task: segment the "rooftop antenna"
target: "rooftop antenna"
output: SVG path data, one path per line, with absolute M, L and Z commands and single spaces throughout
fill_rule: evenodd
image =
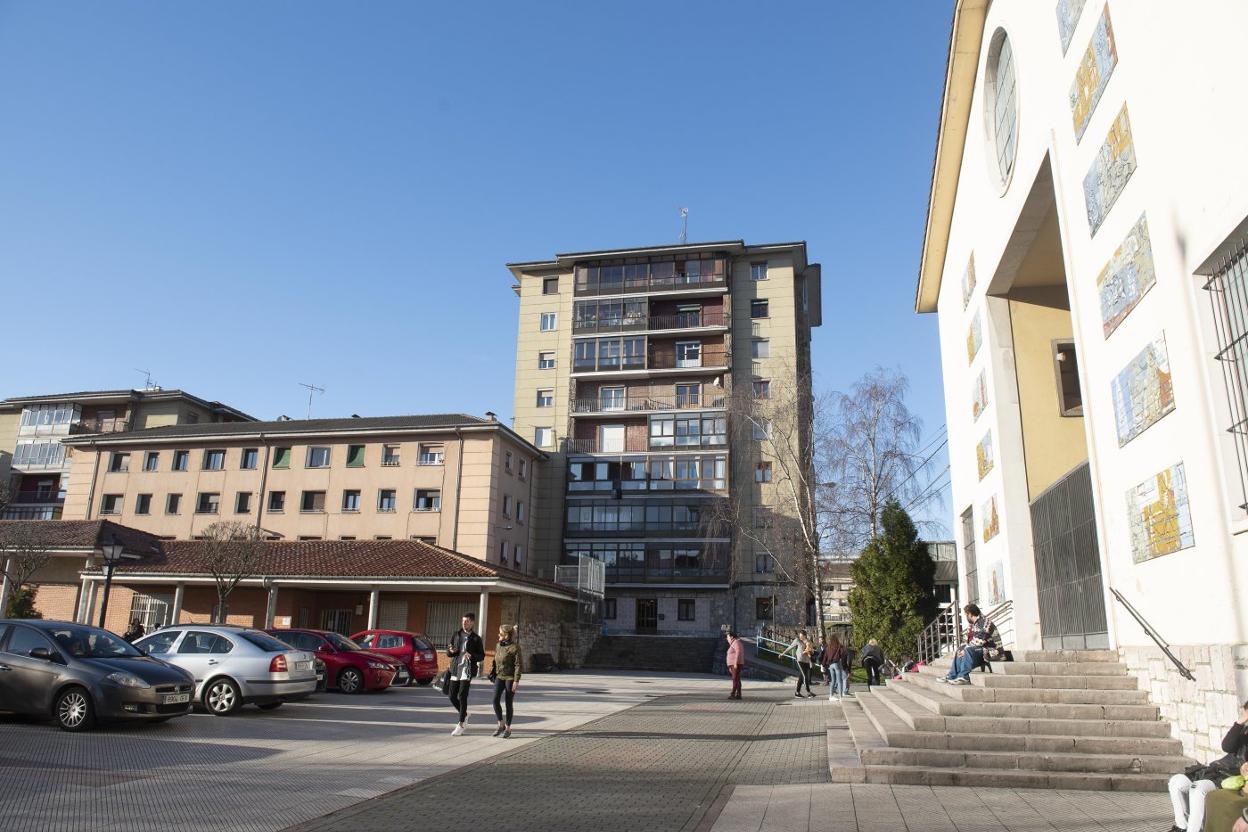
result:
M 680 242 L 682 245 L 687 243 L 687 221 L 689 210 L 687 207 L 682 207 L 678 209 L 682 220 L 682 227 L 680 237 Z
M 136 372 L 145 374 L 145 383 L 144 390 L 150 390 L 155 387 L 151 372 L 152 371 L 139 368 L 135 368 Z
M 314 393 L 324 393 L 325 389 L 313 384 L 303 383 L 299 383 L 299 385 L 308 389 L 308 396 L 307 419 L 311 418 L 312 401 Z

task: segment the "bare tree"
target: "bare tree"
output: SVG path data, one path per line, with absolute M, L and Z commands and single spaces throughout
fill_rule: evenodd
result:
M 214 580 L 219 601 L 213 613 L 213 623 L 225 623 L 227 615 L 227 598 L 242 581 L 256 576 L 258 565 L 266 546 L 259 531 L 252 525 L 246 523 L 221 521 L 208 526 L 202 533 L 205 567 Z
M 19 596 L 30 583 L 35 575 L 49 560 L 50 552 L 37 526 L 37 521 L 23 522 L 7 522 L 0 525 L 0 576 L 3 580 L 5 592 L 0 593 L 0 612 L 7 614 L 10 599 Z

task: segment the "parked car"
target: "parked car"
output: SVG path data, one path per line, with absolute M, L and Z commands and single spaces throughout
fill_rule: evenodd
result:
M 436 650 L 423 634 L 404 631 L 375 629 L 363 631 L 352 636 L 351 640 L 368 650 L 385 655 L 403 664 L 409 670 L 411 683 L 429 685 L 437 675 L 438 669 Z
M 95 627 L 62 621 L 0 619 L 0 710 L 38 716 L 51 716 L 59 727 L 67 731 L 89 730 L 98 720 L 142 720 L 160 722 L 189 713 L 194 683 L 188 672 L 158 659 L 147 656 L 115 634 Z
M 269 629 L 267 633 L 299 649 L 313 653 L 324 661 L 326 666 L 327 686 L 343 693 L 352 694 L 368 690 L 384 689 L 397 684 L 406 684 L 410 675 L 403 665 L 382 654 L 365 650 L 359 645 L 336 632 L 301 628 L 287 629 Z
M 318 692 L 326 690 L 327 686 L 327 668 L 324 660 L 319 657 L 314 657 L 314 667 L 316 675 L 316 689 Z
M 229 715 L 245 704 L 255 704 L 263 710 L 277 709 L 285 702 L 303 698 L 315 691 L 317 683 L 313 656 L 309 653 L 295 649 L 259 630 L 232 626 L 176 625 L 159 630 L 137 641 L 134 645 L 149 655 L 165 660 L 192 673 L 196 685 L 195 698 L 209 713 L 220 716 Z

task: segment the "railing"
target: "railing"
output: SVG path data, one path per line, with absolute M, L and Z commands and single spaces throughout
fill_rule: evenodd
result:
M 730 580 L 726 568 L 688 567 L 653 567 L 607 566 L 606 571 L 606 579 L 608 583 L 670 582 L 677 581 L 692 583 L 726 583 Z
M 713 275 L 677 275 L 665 276 L 647 275 L 603 282 L 574 285 L 574 293 L 576 297 L 591 296 L 629 294 L 647 292 L 694 290 L 727 287 L 727 278 L 725 274 Z
M 54 491 L 46 493 L 35 491 L 18 491 L 13 494 L 10 499 L 9 504 L 13 505 L 26 504 L 44 505 L 45 504 L 62 504 L 64 501 L 64 494 Z
M 646 522 L 642 521 L 614 521 L 566 523 L 565 533 L 569 537 L 579 538 L 600 536 L 607 537 L 661 535 L 675 537 L 702 538 L 719 536 L 726 537 L 728 531 L 714 532 L 706 522 L 694 521 L 687 522 L 669 521 Z
M 927 625 L 917 638 L 916 661 L 929 663 L 947 653 L 956 651 L 961 645 L 963 636 L 962 614 L 957 604 L 952 604 L 936 616 L 934 620 Z
M 642 395 L 619 397 L 607 396 L 571 399 L 571 409 L 574 414 L 634 412 L 650 412 L 676 410 L 709 409 L 723 409 L 726 405 L 726 397 L 722 395 L 683 394 L 683 395 L 656 396 Z
M 1152 626 L 1143 617 L 1127 599 L 1116 589 L 1110 586 L 1110 591 L 1118 602 L 1128 611 L 1146 633 L 1158 646 L 1174 665 L 1181 676 L 1190 681 L 1195 681 L 1193 673 L 1174 655 L 1169 645 Z
M 723 345 L 703 345 L 696 358 L 678 358 L 674 350 L 657 353 L 652 347 L 646 355 L 626 354 L 603 356 L 577 357 L 574 346 L 572 360 L 572 373 L 637 371 L 652 370 L 713 368 L 728 366 L 729 354 Z M 578 343 L 594 343 L 583 341 Z
M 708 309 L 697 312 L 684 312 L 666 315 L 626 314 L 576 320 L 573 324 L 573 334 L 604 334 L 624 332 L 638 332 L 650 330 L 679 330 L 729 326 L 730 317 L 723 309 Z
M 625 448 L 608 447 L 598 438 L 565 438 L 561 444 L 562 452 L 568 454 L 632 454 L 639 455 L 648 454 L 664 456 L 672 454 L 673 451 L 726 450 L 728 445 L 725 434 L 714 433 L 690 437 L 679 437 L 683 440 L 697 439 L 699 444 L 670 445 L 651 447 L 641 444 L 638 440 L 626 441 Z
M 69 434 L 87 434 L 102 433 L 125 432 L 129 430 L 129 424 L 127 420 L 121 419 L 110 419 L 106 420 L 92 419 L 85 419 L 69 425 Z

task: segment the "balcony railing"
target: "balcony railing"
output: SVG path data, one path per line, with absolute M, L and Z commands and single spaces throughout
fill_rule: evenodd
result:
M 643 275 L 616 280 L 590 282 L 583 284 L 579 281 L 573 290 L 577 297 L 631 294 L 653 292 L 682 291 L 715 289 L 728 287 L 726 274 L 705 275 Z
M 614 566 L 608 565 L 605 570 L 606 583 L 661 583 L 668 582 L 691 583 L 725 583 L 729 581 L 728 571 L 722 568 L 692 567 L 673 567 L 650 566 L 641 567 L 620 565 Z
M 103 433 L 124 432 L 129 430 L 129 421 L 122 419 L 109 419 L 105 420 L 95 419 L 84 419 L 78 422 L 70 424 L 69 434 L 88 434 Z
M 13 493 L 9 501 L 9 505 L 60 505 L 64 503 L 64 495 L 55 491 L 51 492 L 27 491 L 18 491 Z
M 652 347 L 647 354 L 581 357 L 576 356 L 574 347 L 572 361 L 572 373 L 579 373 L 711 368 L 726 368 L 729 364 L 729 354 L 727 348 L 722 345 L 703 345 L 696 357 L 678 357 L 675 351 L 656 352 Z
M 699 435 L 675 437 L 661 437 L 670 444 L 663 446 L 648 446 L 626 441 L 624 449 L 613 446 L 597 437 L 588 439 L 566 438 L 561 442 L 561 451 L 566 454 L 623 454 L 638 455 L 635 461 L 646 461 L 642 457 L 648 454 L 668 455 L 674 451 L 697 451 L 726 450 L 728 446 L 726 434 L 715 433 Z M 671 444 L 675 438 L 677 444 Z
M 648 412 L 678 410 L 719 409 L 726 407 L 726 399 L 725 395 L 685 394 L 679 396 L 671 395 L 667 396 L 633 395 L 623 397 L 611 395 L 588 398 L 571 399 L 571 409 L 574 414 Z
M 637 332 L 649 330 L 679 330 L 729 326 L 730 317 L 723 309 L 710 309 L 697 312 L 686 312 L 664 315 L 619 315 L 574 321 L 574 335 L 625 332 Z
M 565 534 L 572 538 L 638 536 L 652 536 L 702 538 L 713 536 L 726 536 L 727 530 L 721 535 L 714 535 L 706 523 L 694 522 L 687 523 L 667 522 L 646 523 L 642 522 L 609 522 L 575 523 L 568 522 L 565 527 Z

